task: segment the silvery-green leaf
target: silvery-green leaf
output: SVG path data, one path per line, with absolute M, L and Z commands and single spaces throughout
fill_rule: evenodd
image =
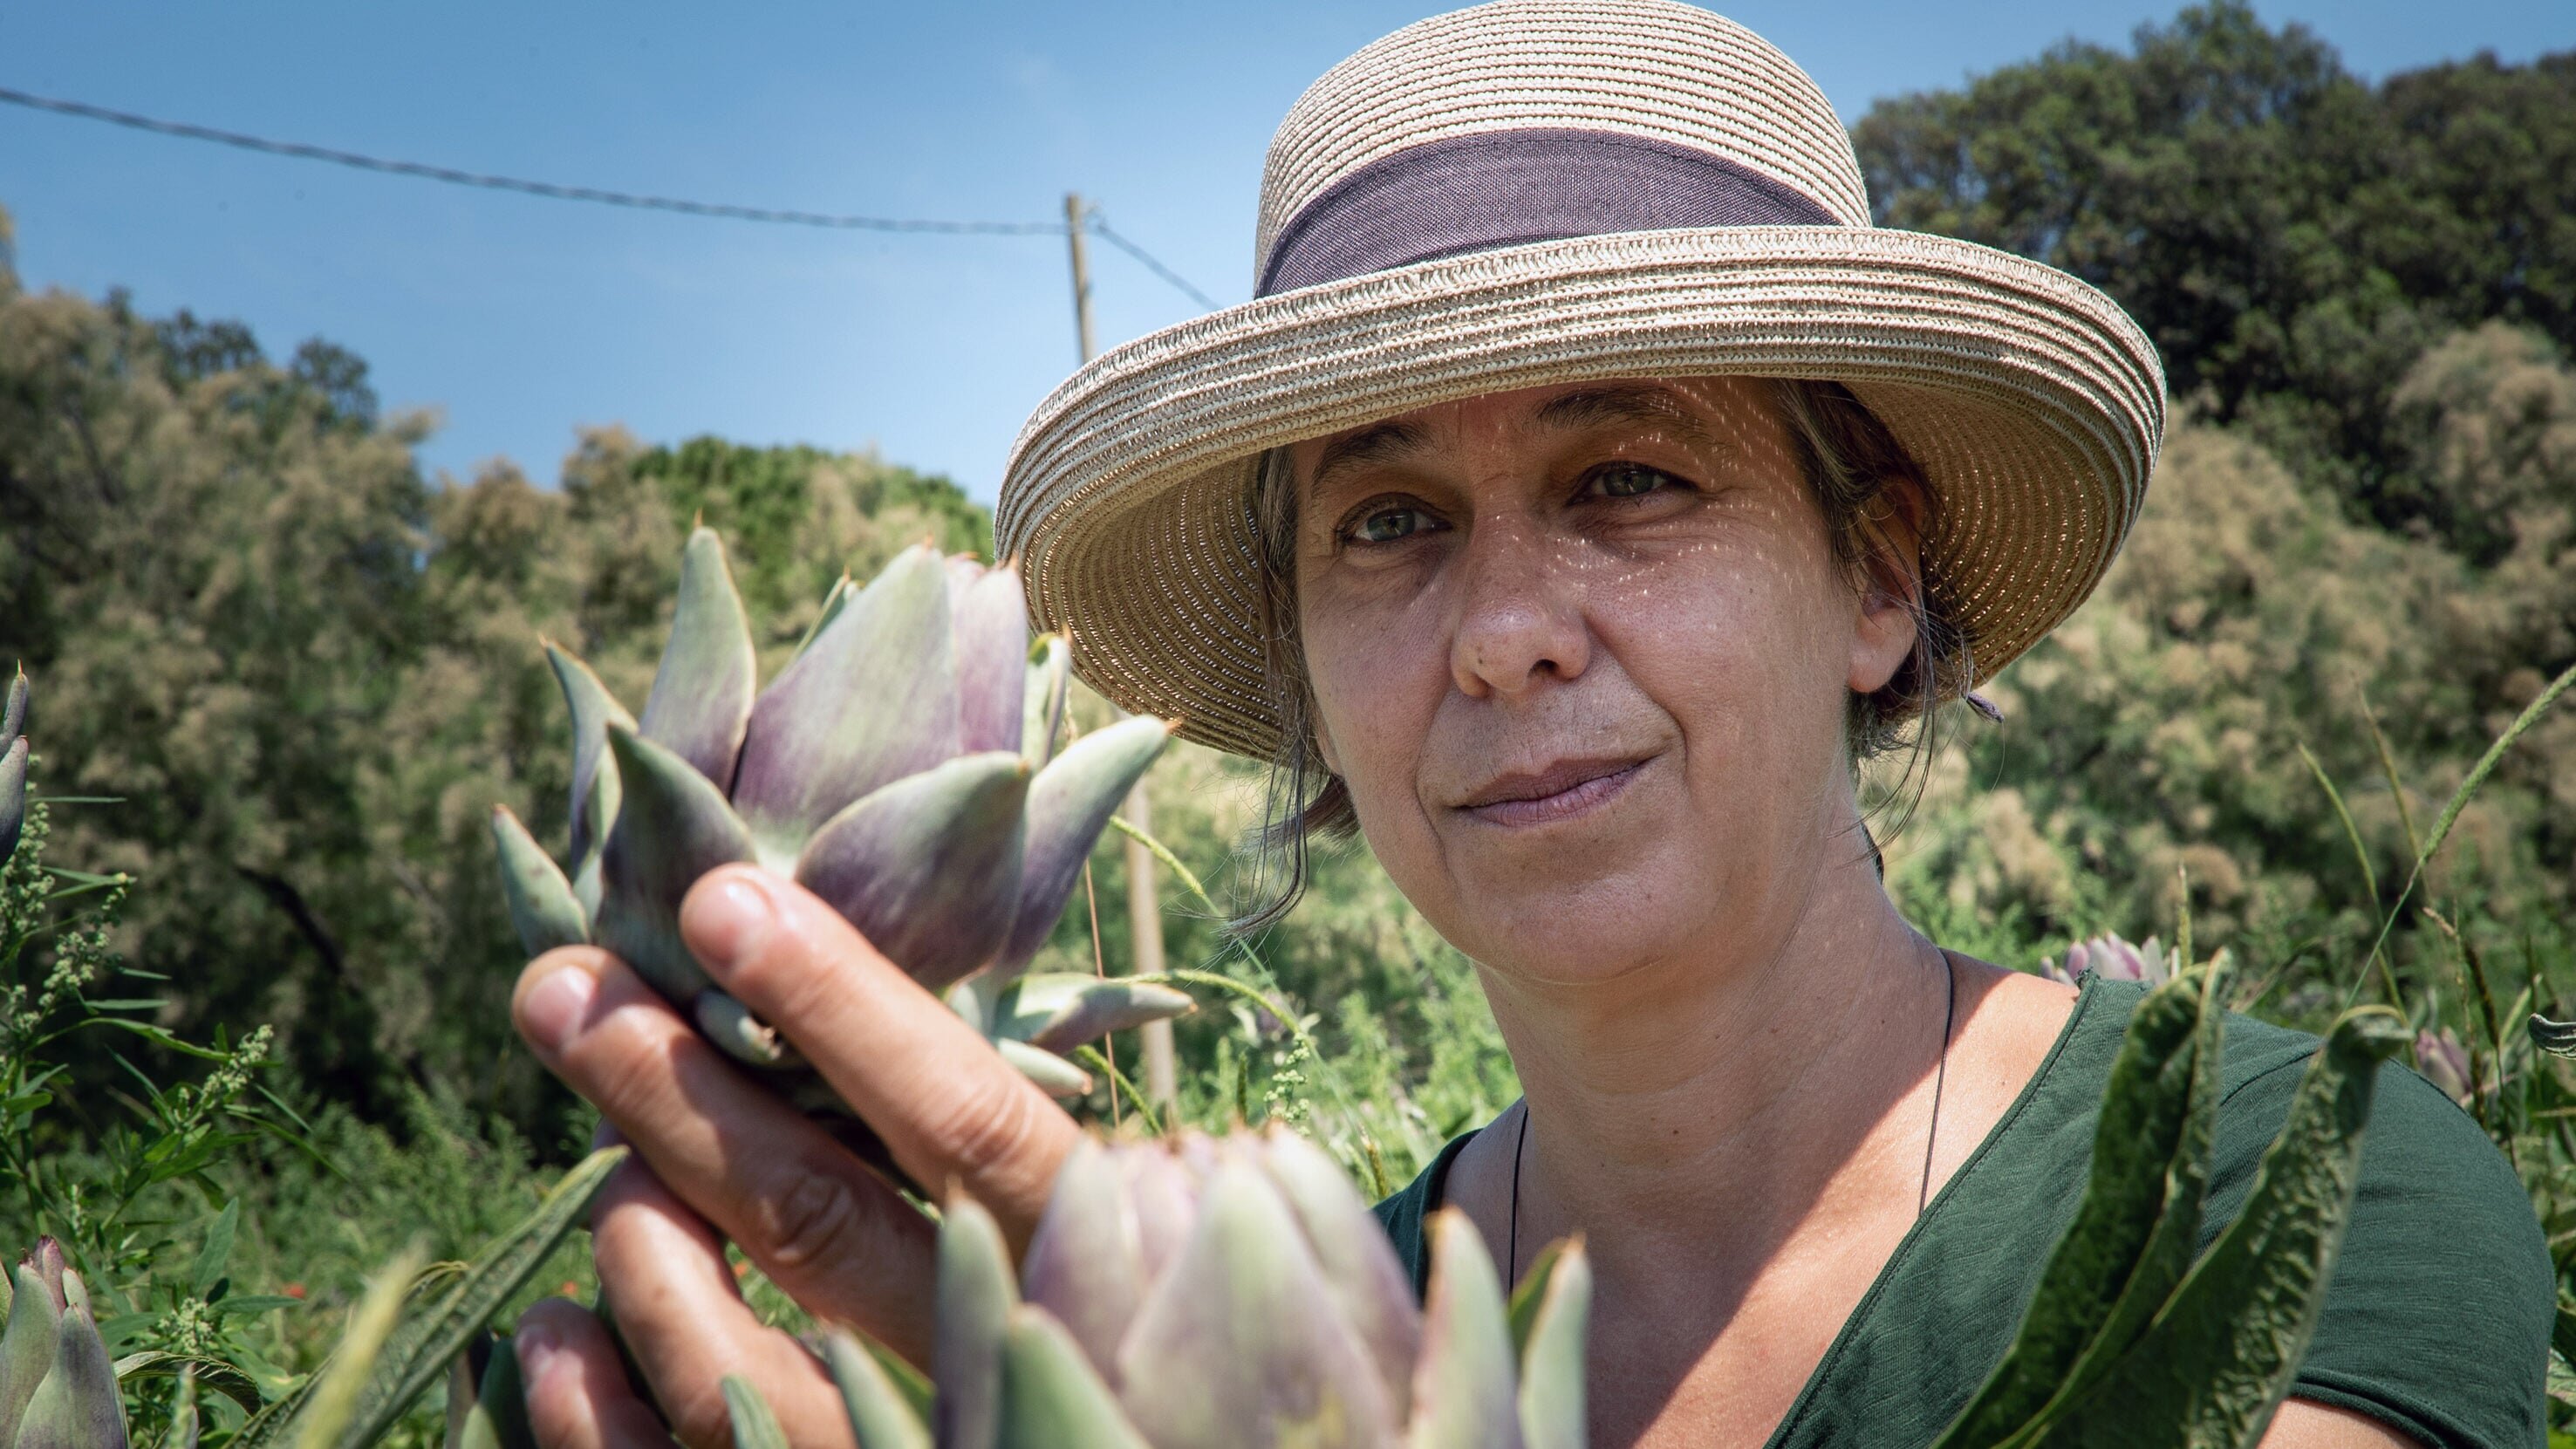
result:
M 1519 1415 L 1527 1449 L 1585 1449 L 1586 1338 L 1592 1282 L 1587 1256 L 1578 1238 L 1553 1246 L 1533 1268 L 1526 1331 L 1516 1336 L 1520 1370 Z M 1513 1305 L 1517 1311 L 1523 1300 L 1516 1292 Z
M 758 697 L 752 709 L 732 798 L 773 868 L 784 869 L 822 823 L 887 783 L 929 768 L 957 753 L 957 678 L 951 646 L 945 569 L 938 553 L 918 546 L 906 549 L 854 597 Z
M 2410 1038 L 2405 1019 L 2384 1007 L 2364 1007 L 2340 1017 L 2309 1064 L 2278 1135 L 2263 1157 L 2243 1208 L 2157 1314 L 2149 1329 L 2093 1390 L 2031 1442 L 2054 1449 L 2078 1446 L 2251 1445 L 2259 1441 L 2290 1386 L 2316 1326 L 2349 1217 L 2379 1066 Z
M 728 1373 L 720 1379 L 720 1390 L 726 1403 L 735 1449 L 791 1449 L 783 1430 L 767 1401 L 747 1378 Z
M 730 789 L 755 689 L 756 664 L 749 623 L 732 579 L 721 540 L 712 529 L 695 527 L 685 548 L 671 633 L 642 716 L 640 733 L 685 759 L 724 791 Z
M 1020 748 L 1035 769 L 1044 767 L 1052 757 L 1062 731 L 1070 684 L 1070 647 L 1065 635 L 1052 633 L 1040 637 L 1034 644 L 1026 672 L 1023 699 L 1024 709 Z
M 1019 750 L 1022 744 L 1028 639 L 1024 597 L 1016 570 L 1006 566 L 986 569 L 968 557 L 948 561 L 953 648 L 957 672 L 961 751 Z
M 929 1403 L 926 1384 L 920 1386 L 924 1394 L 918 1405 L 889 1370 L 886 1360 L 846 1330 L 833 1328 L 822 1334 L 822 1355 L 842 1399 L 859 1449 L 932 1449 L 932 1439 L 920 1409 Z
M 990 1213 L 962 1194 L 950 1200 L 940 1225 L 933 1376 L 938 1388 L 935 1406 L 939 1449 L 994 1449 L 999 1418 L 1003 1342 L 1008 1315 L 1018 1304 L 1007 1248 Z
M 5 705 L 0 705 L 0 744 L 15 739 L 23 733 L 29 696 L 29 682 L 21 663 L 15 666 L 6 692 Z
M 804 1060 L 773 1028 L 762 1022 L 737 1000 L 721 990 L 711 988 L 696 995 L 691 1012 L 701 1032 L 727 1054 L 749 1065 L 767 1069 L 791 1069 L 805 1066 Z
M 1504 1297 L 1494 1267 L 1474 1225 L 1456 1208 L 1443 1208 L 1428 1225 L 1433 1264 L 1425 1307 L 1422 1351 L 1414 1382 L 1414 1412 L 1406 1449 L 1515 1449 L 1521 1442 L 1513 1356 Z
M 1004 1341 L 1001 1408 L 995 1449 L 1150 1449 L 1125 1418 L 1116 1399 L 1066 1331 L 1044 1309 L 1024 1304 L 1010 1312 Z
M 1019 977 L 1015 990 L 1000 994 L 1001 1018 L 989 1029 L 992 1036 L 1024 1041 L 1057 1053 L 1151 1021 L 1173 1018 L 1191 1011 L 1196 1004 L 1186 992 L 1158 983 L 1072 973 L 1042 973 Z
M 1421 1347 L 1422 1323 L 1409 1278 L 1372 1213 L 1343 1170 L 1316 1146 L 1291 1131 L 1276 1127 L 1256 1140 L 1256 1159 L 1298 1219 L 1337 1304 L 1384 1380 L 1391 1417 L 1400 1423 L 1410 1417 L 1411 1373 Z
M 1044 1307 L 1060 1321 L 1100 1373 L 1116 1381 L 1119 1346 L 1146 1290 L 1145 1267 L 1135 1219 L 1120 1172 L 1107 1149 L 1086 1137 L 1077 1143 L 1062 1165 L 1022 1266 L 1022 1288 L 1027 1301 Z
M 607 729 L 612 724 L 634 729 L 635 721 L 583 661 L 549 641 L 543 647 L 566 700 L 572 723 L 574 751 L 571 803 L 570 874 L 577 881 L 595 867 L 597 851 L 616 815 L 620 793 L 613 766 L 608 761 Z M 585 901 L 595 912 L 595 901 Z
M 1003 1060 L 1049 1096 L 1061 1099 L 1084 1096 L 1091 1090 L 1091 1078 L 1081 1067 L 1047 1050 L 1018 1041 L 1003 1039 L 993 1044 Z
M 31 1260 L 22 1262 L 15 1268 L 15 1292 L 10 1305 L 5 1333 L 0 1333 L 0 1444 L 12 1444 L 28 1401 L 52 1368 L 61 1331 L 62 1309 L 54 1291 Z
M 601 905 L 594 924 L 594 940 L 619 956 L 674 1003 L 687 1003 L 710 984 L 680 935 L 676 914 L 689 887 L 708 870 L 754 858 L 749 835 L 708 778 L 669 750 L 619 725 L 610 729 L 611 756 L 624 783 L 624 800 L 603 849 Z
M 1154 1283 L 1119 1356 L 1122 1397 L 1131 1421 L 1157 1449 L 1341 1449 L 1393 1445 L 1396 1435 L 1379 1374 L 1339 1311 L 1291 1211 L 1261 1171 L 1241 1161 L 1220 1164 L 1202 1185 L 1197 1225 L 1175 1264 Z
M 1095 841 L 1115 810 L 1170 738 L 1171 726 L 1163 720 L 1139 716 L 1091 733 L 1071 744 L 1038 773 L 1028 792 L 1026 837 L 1018 898 L 1010 929 L 994 967 L 998 978 L 1014 974 L 1036 954 L 1052 931 Z
M 1014 752 L 990 752 L 958 757 L 888 785 L 849 807 L 818 831 L 794 865 L 795 878 L 846 917 L 878 950 L 936 993 L 990 961 L 1007 928 L 1021 870 L 1022 809 L 1030 784 L 1026 763 Z
M 525 950 L 532 957 L 559 946 L 586 943 L 589 939 L 587 915 L 562 872 L 506 805 L 493 806 L 492 827 L 508 908 Z
M 28 741 L 22 736 L 8 741 L 5 750 L 0 750 L 0 862 L 4 862 L 13 854 L 23 829 L 29 749 Z
M 85 1303 L 64 1309 L 52 1368 L 27 1402 L 12 1449 L 128 1449 L 128 1435 L 113 1366 Z

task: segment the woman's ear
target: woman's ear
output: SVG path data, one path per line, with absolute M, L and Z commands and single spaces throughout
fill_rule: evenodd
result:
M 1872 694 L 1885 687 L 1917 648 L 1922 606 L 1922 583 L 1919 561 L 1925 498 L 1913 480 L 1900 480 L 1887 485 L 1869 505 L 1863 528 L 1863 584 L 1846 686 L 1858 694 Z

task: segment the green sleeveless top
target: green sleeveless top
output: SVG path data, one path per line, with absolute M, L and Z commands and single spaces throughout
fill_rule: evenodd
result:
M 2470 1117 L 2414 1072 L 2390 1066 L 2378 1081 L 2354 1210 L 2316 1335 L 2292 1394 L 2369 1415 L 2430 1445 L 2530 1449 L 2545 1440 L 2544 1384 L 2555 1305 L 2555 1276 L 2536 1217 L 2518 1177 Z M 2141 985 L 2088 979 L 2054 1048 L 2009 1110 L 1929 1205 L 1862 1298 L 1769 1441 L 1770 1449 L 1927 1445 L 1955 1415 L 2002 1356 L 2086 1184 L 2100 1096 Z M 2204 1248 L 2242 1207 L 2260 1156 L 2278 1129 L 2316 1037 L 2233 1015 L 2227 1019 Z M 1446 1173 L 1472 1132 L 1453 1140 L 1415 1181 L 1376 1209 L 1421 1293 L 1427 1271 L 1422 1223 L 1441 1203 Z

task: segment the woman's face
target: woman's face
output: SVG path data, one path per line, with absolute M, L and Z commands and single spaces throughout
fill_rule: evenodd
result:
M 1859 592 L 1836 556 L 1766 385 L 1741 378 L 1548 386 L 1437 406 L 1297 446 L 1297 569 L 1302 637 L 1326 759 L 1348 785 L 1364 835 L 1398 886 L 1448 940 L 1489 968 L 1534 981 L 1592 982 L 1784 933 L 1829 851 L 1857 855 L 1842 731 L 1848 692 L 1881 688 L 1911 648 L 1914 624 L 1902 600 Z

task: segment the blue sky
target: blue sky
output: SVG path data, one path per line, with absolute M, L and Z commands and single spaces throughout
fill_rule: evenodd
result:
M 231 0 L 222 5 L 0 0 L 0 85 L 246 132 L 487 172 L 752 205 L 884 215 L 1022 220 L 1058 217 L 1067 189 L 1095 198 L 1111 222 L 1223 303 L 1247 295 L 1253 196 L 1269 131 L 1306 83 L 1357 45 L 1444 5 L 1361 0 L 1260 4 L 529 4 Z M 861 447 L 956 479 L 989 501 L 1019 420 L 1077 360 L 1061 239 L 892 236 L 746 225 L 530 199 L 286 161 L 0 106 L 0 203 L 15 216 L 17 266 L 28 283 L 96 295 L 121 284 L 142 308 L 247 320 L 275 355 L 320 334 L 365 356 L 386 404 L 439 410 L 425 462 L 462 477 L 499 456 L 550 482 L 579 425 L 621 422 L 653 441 L 713 432 L 746 441 Z M 1879 96 L 1953 84 L 2068 36 L 2113 43 L 2172 10 L 2093 0 L 1992 0 L 1972 6 L 1748 0 L 1725 8 L 1804 64 L 1849 121 Z M 2576 43 L 2576 14 L 2561 0 L 2367 0 L 2273 4 L 2263 18 L 2307 22 L 2368 76 L 2488 49 L 2514 61 Z M 1188 318 L 1195 304 L 1121 255 L 1095 247 L 1096 311 L 1104 346 Z

